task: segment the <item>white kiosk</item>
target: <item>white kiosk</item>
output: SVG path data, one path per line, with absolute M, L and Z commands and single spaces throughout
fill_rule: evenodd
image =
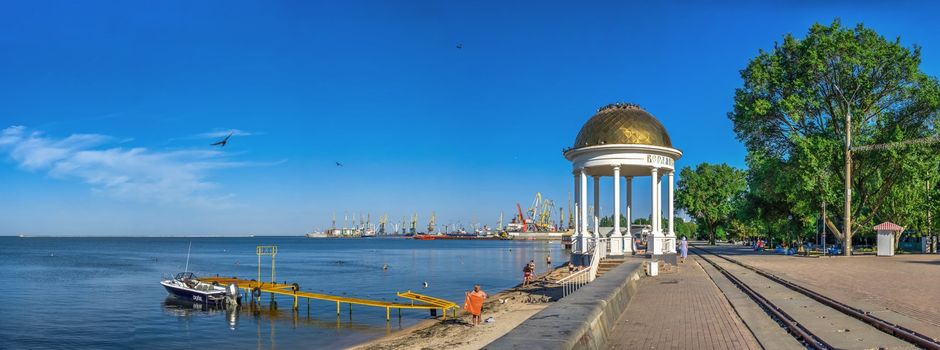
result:
M 896 243 L 895 241 L 898 233 L 903 232 L 904 228 L 896 224 L 889 222 L 885 222 L 873 227 L 877 232 L 877 256 L 894 256 Z

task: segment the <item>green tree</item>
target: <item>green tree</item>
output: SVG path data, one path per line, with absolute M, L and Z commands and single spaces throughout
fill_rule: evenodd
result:
M 601 218 L 600 223 L 599 223 L 601 227 L 612 227 L 614 226 L 613 215 L 608 215 L 610 216 L 605 216 Z M 623 230 L 624 229 L 628 228 L 625 215 L 621 213 L 620 222 L 620 226 Z
M 681 170 L 678 184 L 676 201 L 677 207 L 683 210 L 703 227 L 708 234 L 710 244 L 715 244 L 715 234 L 720 225 L 729 221 L 735 209 L 735 203 L 746 191 L 745 172 L 725 164 L 714 165 L 706 163 L 701 163 L 694 170 L 688 166 Z
M 857 151 L 852 153 L 851 180 L 853 224 L 848 231 L 838 229 L 844 221 L 846 145 L 846 131 L 852 132 L 852 146 L 888 143 L 936 135 L 937 111 L 940 106 L 940 89 L 935 78 L 926 75 L 920 69 L 920 47 L 902 47 L 899 38 L 889 40 L 860 24 L 854 28 L 844 28 L 837 19 L 829 26 L 814 24 L 803 39 L 788 35 L 769 52 L 762 51 L 740 72 L 745 84 L 736 90 L 733 111 L 728 114 L 738 138 L 743 141 L 748 151 L 749 169 L 773 174 L 750 179 L 749 183 L 761 203 L 769 205 L 765 214 L 777 215 L 765 221 L 769 228 L 783 228 L 802 235 L 808 232 L 823 202 L 827 204 L 826 226 L 838 237 L 850 244 L 853 233 L 863 227 L 869 227 L 897 191 L 895 186 L 908 187 L 903 183 L 927 176 L 915 176 L 904 170 L 905 164 L 938 164 L 937 146 L 912 146 L 908 149 Z M 779 223 L 782 214 L 796 222 Z M 757 184 L 756 181 L 771 181 L 777 184 Z M 912 153 L 911 148 L 927 150 Z
M 681 217 L 676 216 L 675 219 L 675 233 L 678 238 L 685 237 L 688 239 L 692 239 L 696 238 L 697 226 L 694 222 L 690 221 L 686 221 Z

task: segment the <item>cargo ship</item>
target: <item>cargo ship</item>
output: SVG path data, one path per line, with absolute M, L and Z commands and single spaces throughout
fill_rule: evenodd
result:
M 467 233 L 466 234 L 452 233 L 447 234 L 415 234 L 412 239 L 421 240 L 497 240 L 502 238 L 497 236 L 479 235 Z

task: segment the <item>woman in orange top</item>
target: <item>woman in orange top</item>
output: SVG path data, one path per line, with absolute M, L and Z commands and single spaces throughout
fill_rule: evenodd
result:
M 487 296 L 487 294 L 481 290 L 480 285 L 475 285 L 473 292 L 466 292 L 466 298 L 464 307 L 467 311 L 471 313 L 472 317 L 472 325 L 479 325 L 481 318 L 482 309 L 484 300 Z

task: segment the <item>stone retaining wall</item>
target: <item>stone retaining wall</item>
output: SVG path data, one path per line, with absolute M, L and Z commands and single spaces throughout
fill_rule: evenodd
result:
M 608 333 L 625 309 L 636 292 L 636 282 L 644 273 L 642 266 L 643 258 L 628 258 L 625 262 L 572 294 L 534 315 L 505 335 L 484 347 L 491 350 L 510 349 L 605 349 L 607 345 Z

